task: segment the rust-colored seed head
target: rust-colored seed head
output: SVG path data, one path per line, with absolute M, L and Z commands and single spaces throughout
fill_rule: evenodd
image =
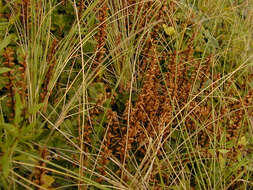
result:
M 48 86 L 51 79 L 56 62 L 55 58 L 54 57 L 57 47 L 58 41 L 55 39 L 54 39 L 51 45 L 50 51 L 47 57 L 47 61 L 49 64 L 48 70 L 47 70 L 44 81 L 42 85 L 42 91 L 40 95 L 41 99 L 41 102 L 44 102 L 45 98 L 52 92 L 48 92 Z
M 7 96 L 8 94 L 9 99 L 7 105 L 8 103 L 8 107 L 10 107 L 11 111 L 10 118 L 8 119 L 13 120 L 15 114 L 15 98 L 14 100 L 15 95 L 15 91 L 16 91 L 15 87 L 14 66 L 15 66 L 14 59 L 14 52 L 12 48 L 6 48 L 3 54 L 3 56 L 5 60 L 3 63 L 3 65 L 11 69 L 12 70 L 8 72 L 4 75 L 8 78 L 8 83 L 6 84 L 6 88 L 8 91 Z
M 98 13 L 97 18 L 99 22 L 99 26 L 97 36 L 96 34 L 97 45 L 96 49 L 97 51 L 95 59 L 95 64 L 92 66 L 95 68 L 101 64 L 103 57 L 104 59 L 105 52 L 106 52 L 104 47 L 106 42 L 106 35 L 107 37 L 106 31 L 107 23 L 106 25 L 107 13 L 108 8 L 107 1 L 107 0 L 103 1 L 100 2 L 102 3 L 99 3 Z

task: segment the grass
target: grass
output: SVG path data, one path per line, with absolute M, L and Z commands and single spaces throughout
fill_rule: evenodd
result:
M 240 1 L 220 0 L 215 1 L 209 0 L 127 1 L 75 0 L 38 0 L 10 1 L 0 0 L 0 104 L 0 189 L 55 189 L 92 189 L 150 189 L 154 190 L 167 189 L 178 190 L 187 189 L 252 189 L 253 185 L 253 137 L 253 78 L 252 50 L 253 2 L 249 0 Z

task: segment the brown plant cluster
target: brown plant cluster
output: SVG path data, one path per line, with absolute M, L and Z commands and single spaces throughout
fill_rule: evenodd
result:
M 14 52 L 11 48 L 7 48 L 4 53 L 3 56 L 5 58 L 5 62 L 3 62 L 3 65 L 10 69 L 12 69 L 13 70 L 6 73 L 2 74 L 8 78 L 8 82 L 6 86 L 7 91 L 8 89 L 8 93 L 7 95 L 9 99 L 6 105 L 12 109 L 10 116 L 11 121 L 14 117 L 15 113 L 15 108 L 14 110 L 15 104 L 15 77 L 13 69 L 14 65 L 15 67 L 14 58 Z
M 161 76 L 159 65 L 160 58 L 156 57 L 158 56 L 155 48 L 151 48 L 156 41 L 157 34 L 156 33 L 158 29 L 156 27 L 156 31 L 152 32 L 150 41 L 149 39 L 145 48 L 144 53 L 146 57 L 142 61 L 143 69 L 149 67 L 141 93 L 133 109 L 132 107 L 132 103 L 129 101 L 122 117 L 117 111 L 107 110 L 107 129 L 105 135 L 105 140 L 102 146 L 102 154 L 101 152 L 102 160 L 101 165 L 105 166 L 109 164 L 109 158 L 112 156 L 116 156 L 122 162 L 129 157 L 129 152 L 137 150 L 143 155 L 147 146 L 148 140 L 150 137 L 157 138 L 161 133 L 164 127 L 170 119 L 170 113 L 166 111 L 170 109 L 170 105 L 165 95 L 163 95 L 163 89 L 159 84 L 160 80 L 157 75 Z M 148 15 L 147 9 L 154 4 L 152 2 L 144 3 L 139 3 L 127 1 L 130 11 L 134 11 L 134 5 L 138 7 L 138 11 L 144 11 Z M 165 14 L 165 6 L 161 6 L 159 10 L 160 14 L 159 15 Z M 141 20 L 141 26 L 145 28 L 145 20 Z M 130 117 L 128 120 L 128 109 L 130 105 Z M 126 127 L 127 123 L 130 123 L 130 128 Z M 104 175 L 103 166 L 100 170 Z M 130 19 L 129 27 L 131 28 L 132 24 Z M 141 144 L 138 142 L 143 142 L 140 147 L 137 147 Z
M 7 81 L 5 87 L 7 91 L 7 95 L 8 99 L 7 101 L 7 105 L 10 109 L 11 110 L 8 118 L 11 122 L 15 116 L 15 93 L 18 93 L 20 97 L 23 104 L 25 105 L 26 100 L 27 96 L 26 79 L 26 58 L 25 56 L 22 62 L 16 63 L 14 55 L 15 55 L 15 53 L 13 49 L 9 47 L 7 48 L 6 48 L 3 54 L 3 56 L 5 60 L 2 65 L 11 70 L 3 74 L 3 76 L 7 78 Z
M 160 52 L 156 49 L 159 45 L 157 33 L 162 30 L 160 26 L 156 25 L 150 33 L 142 52 L 144 56 L 138 64 L 139 68 L 143 71 L 147 68 L 144 81 L 136 102 L 127 102 L 123 116 L 115 111 L 109 110 L 107 115 L 108 123 L 108 129 L 105 137 L 105 141 L 102 147 L 104 152 L 102 155 L 103 160 L 102 165 L 109 165 L 108 157 L 115 156 L 123 163 L 132 153 L 137 154 L 140 161 L 145 156 L 150 138 L 153 139 L 161 138 L 166 140 L 171 130 L 177 127 L 185 126 L 189 134 L 195 134 L 196 140 L 194 145 L 201 153 L 204 158 L 213 156 L 209 150 L 214 139 L 221 141 L 222 134 L 226 133 L 226 141 L 234 140 L 239 141 L 241 129 L 239 127 L 243 121 L 246 114 L 252 115 L 252 88 L 237 104 L 227 105 L 221 109 L 220 115 L 218 112 L 212 117 L 212 109 L 211 99 L 215 90 L 219 89 L 219 81 L 221 77 L 220 73 L 216 71 L 212 64 L 215 57 L 212 55 L 207 56 L 203 61 L 195 57 L 196 53 L 194 43 L 199 28 L 193 28 L 192 36 L 188 39 L 187 46 L 184 51 L 176 51 Z M 242 145 L 238 146 L 236 144 L 229 150 L 228 159 L 235 159 L 240 151 L 246 151 Z M 167 10 L 166 6 L 162 6 L 159 19 L 165 15 Z M 191 15 L 185 24 L 189 25 L 193 24 L 194 15 Z M 230 123 L 226 124 L 229 113 Z M 226 126 L 221 126 L 217 123 L 224 123 Z M 130 5 L 136 2 L 129 1 Z M 152 5 L 147 3 L 146 6 L 149 7 Z M 162 71 L 162 67 L 165 67 L 165 71 Z
M 162 133 L 166 134 L 170 131 L 168 129 L 165 133 L 164 128 L 168 123 L 171 118 L 171 111 L 167 112 L 169 110 L 171 110 L 171 106 L 169 100 L 166 96 L 166 92 L 163 91 L 162 86 L 160 82 L 159 76 L 161 75 L 159 65 L 159 61 L 156 55 L 156 51 L 153 47 L 149 55 L 154 55 L 153 57 L 151 56 L 149 61 L 150 63 L 149 68 L 145 77 L 146 78 L 143 85 L 142 90 L 135 105 L 128 104 L 124 114 L 124 118 L 129 125 L 125 134 L 124 135 L 120 144 L 122 147 L 122 153 L 127 152 L 135 147 L 143 154 L 145 154 L 145 149 L 147 148 L 148 144 L 150 138 L 155 139 L 159 137 Z M 123 159 L 124 154 L 120 155 Z M 130 115 L 128 116 L 129 111 L 130 111 Z
M 99 161 L 99 166 L 98 164 L 97 169 L 103 176 L 107 176 L 106 169 L 105 169 L 108 164 L 110 163 L 110 159 L 113 155 L 118 156 L 119 152 L 118 151 L 118 142 L 120 142 L 121 131 L 120 130 L 120 125 L 118 117 L 117 112 L 113 111 L 110 109 L 107 112 L 107 128 L 104 137 L 104 139 L 101 145 L 101 149 Z M 103 178 L 99 177 L 97 180 L 98 182 L 102 182 L 103 180 Z
M 145 46 L 143 52 L 144 58 L 140 61 L 139 66 L 144 70 L 148 68 L 142 90 L 134 107 L 131 102 L 127 102 L 125 111 L 120 123 L 118 120 L 118 115 L 114 112 L 113 117 L 116 123 L 110 127 L 114 130 L 113 138 L 118 139 L 116 146 L 110 151 L 115 153 L 119 157 L 121 161 L 125 160 L 125 156 L 129 156 L 129 151 L 138 150 L 142 155 L 145 154 L 145 149 L 150 138 L 156 139 L 161 133 L 168 134 L 169 130 L 164 131 L 164 128 L 170 120 L 172 115 L 172 109 L 169 97 L 167 97 L 165 86 L 161 84 L 161 72 L 159 67 L 162 55 L 158 55 L 156 48 L 158 41 L 158 31 L 162 29 L 159 25 L 155 25 L 153 29 L 150 33 L 149 39 L 145 42 Z M 145 2 L 128 1 L 128 4 L 130 11 L 134 11 L 134 5 L 138 7 L 138 13 L 146 15 L 140 18 L 140 23 L 134 27 L 144 27 L 148 20 L 151 20 L 151 17 L 157 14 L 150 14 L 149 9 L 156 7 L 152 10 L 159 12 L 155 20 L 161 21 L 164 15 L 166 17 L 166 11 L 170 11 L 164 2 L 158 5 L 153 2 Z M 130 127 L 120 126 L 123 123 L 127 123 Z M 131 29 L 132 25 L 130 20 L 129 28 Z M 173 9 L 173 5 L 169 7 Z M 118 131 L 118 133 L 114 131 Z

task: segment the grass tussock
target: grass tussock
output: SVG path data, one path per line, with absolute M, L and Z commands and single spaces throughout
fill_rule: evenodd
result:
M 175 0 L 166 1 L 100 0 L 40 0 L 10 1 L 0 0 L 0 174 L 0 189 L 77 189 L 81 190 L 90 189 L 150 189 L 154 190 L 169 189 L 175 190 L 188 189 L 246 189 L 252 189 L 253 169 L 253 70 L 252 59 L 253 41 L 252 37 L 253 15 L 253 3 L 249 0 L 242 1 L 212 0 L 187 1 Z

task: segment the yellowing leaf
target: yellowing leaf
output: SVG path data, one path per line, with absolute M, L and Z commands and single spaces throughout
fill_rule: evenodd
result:
M 163 24 L 163 28 L 166 34 L 170 36 L 174 35 L 176 32 L 174 28 L 175 27 L 170 26 L 170 27 L 165 24 Z
M 220 166 L 222 170 L 225 168 L 226 164 L 226 160 L 220 153 L 219 155 L 219 160 Z
M 247 141 L 245 136 L 242 136 L 238 142 L 238 145 L 246 146 L 247 145 Z
M 202 48 L 199 46 L 198 45 L 195 49 L 196 52 L 203 52 Z
M 223 154 L 225 154 L 229 152 L 229 150 L 223 149 L 219 149 L 218 151 Z
M 46 188 L 50 187 L 51 185 L 55 180 L 53 177 L 45 174 L 43 174 L 41 180 L 43 185 L 42 186 Z

